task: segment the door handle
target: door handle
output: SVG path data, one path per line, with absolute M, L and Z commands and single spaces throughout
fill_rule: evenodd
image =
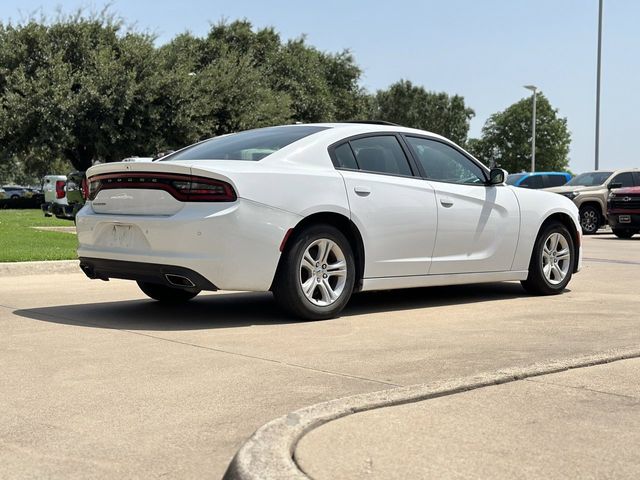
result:
M 446 198 L 440 198 L 440 202 L 443 207 L 448 208 L 452 207 L 454 203 L 452 199 L 444 197 Z
M 360 196 L 367 196 L 371 193 L 371 189 L 369 187 L 359 186 L 355 186 L 354 189 L 355 193 Z

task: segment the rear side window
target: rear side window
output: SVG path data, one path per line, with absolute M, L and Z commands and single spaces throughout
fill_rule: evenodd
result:
M 391 135 L 375 136 L 356 139 L 350 141 L 351 147 L 355 154 L 356 160 L 360 170 L 365 171 L 397 175 L 411 176 L 412 172 L 407 159 L 401 146 L 397 138 Z
M 544 178 L 545 187 L 553 187 L 560 186 L 564 185 L 567 181 L 567 176 L 563 175 L 545 175 Z
M 518 186 L 525 188 L 536 189 L 543 188 L 543 180 L 541 175 L 533 175 L 524 179 Z
M 286 146 L 303 138 L 329 128 L 309 125 L 291 125 L 287 126 L 271 127 L 246 131 L 238 133 L 216 137 L 194 145 L 163 158 L 158 161 L 200 160 L 235 160 L 258 161 Z
M 640 172 L 633 172 L 634 180 L 636 186 L 640 186 Z
M 335 148 L 334 153 L 337 168 L 358 169 L 355 157 L 351 148 L 347 142 Z

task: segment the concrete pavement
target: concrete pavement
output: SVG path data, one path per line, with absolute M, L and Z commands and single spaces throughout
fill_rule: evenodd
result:
M 257 428 L 272 419 L 308 405 L 345 396 L 422 383 L 440 381 L 539 362 L 640 345 L 640 331 L 638 327 L 640 243 L 602 235 L 585 239 L 585 270 L 574 278 L 567 293 L 553 298 L 527 297 L 517 283 L 425 289 L 357 295 L 339 320 L 305 323 L 281 316 L 268 294 L 234 293 L 207 294 L 180 308 L 162 308 L 145 298 L 131 281 L 90 281 L 81 274 L 22 275 L 0 274 L 0 364 L 3 374 L 0 393 L 0 478 L 48 477 L 53 478 L 168 477 L 221 477 L 234 453 Z
M 295 460 L 301 471 L 313 479 L 358 478 L 377 479 L 434 478 L 445 479 L 478 478 L 508 479 L 515 478 L 639 478 L 640 471 L 640 358 L 573 370 L 474 390 L 403 405 L 376 409 L 344 417 L 325 424 L 304 435 L 295 448 Z

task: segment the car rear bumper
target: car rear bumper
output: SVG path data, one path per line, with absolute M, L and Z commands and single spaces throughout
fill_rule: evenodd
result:
M 134 215 L 96 214 L 89 202 L 76 216 L 79 246 L 78 254 L 88 267 L 85 272 L 97 278 L 123 278 L 146 281 L 139 275 L 164 284 L 167 272 L 187 270 L 192 276 L 203 278 L 191 281 L 200 289 L 244 290 L 267 291 L 271 286 L 280 257 L 280 245 L 287 231 L 299 222 L 299 216 L 243 199 L 230 203 L 186 203 L 180 211 L 172 215 Z
M 89 278 L 94 279 L 108 280 L 112 278 L 126 279 L 160 284 L 173 287 L 192 288 L 200 290 L 207 290 L 216 291 L 217 287 L 201 275 L 194 271 L 186 268 L 176 266 L 95 258 L 80 257 L 80 267 Z

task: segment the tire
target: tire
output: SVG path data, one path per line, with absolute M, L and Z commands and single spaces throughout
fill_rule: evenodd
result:
M 592 235 L 596 233 L 602 223 L 602 219 L 601 214 L 598 208 L 592 205 L 588 205 L 580 208 L 580 222 L 582 229 L 583 234 L 588 235 Z
M 529 271 L 527 279 L 521 282 L 527 292 L 536 295 L 554 295 L 562 292 L 571 279 L 575 262 L 575 247 L 570 233 L 564 225 L 555 222 L 544 226 L 537 238 L 534 247 L 529 267 Z
M 178 304 L 183 303 L 193 298 L 200 293 L 200 290 L 194 289 L 183 289 L 175 287 L 171 287 L 159 284 L 139 281 L 137 283 L 139 287 L 147 296 L 164 304 Z
M 272 290 L 276 301 L 282 309 L 299 318 L 307 320 L 316 320 L 333 318 L 339 314 L 349 301 L 355 284 L 356 270 L 354 256 L 351 246 L 344 234 L 331 225 L 320 224 L 307 227 L 292 239 L 286 249 L 278 269 Z
M 632 238 L 634 234 L 638 233 L 637 231 L 624 229 L 612 229 L 613 232 L 618 238 L 623 239 L 630 239 Z

